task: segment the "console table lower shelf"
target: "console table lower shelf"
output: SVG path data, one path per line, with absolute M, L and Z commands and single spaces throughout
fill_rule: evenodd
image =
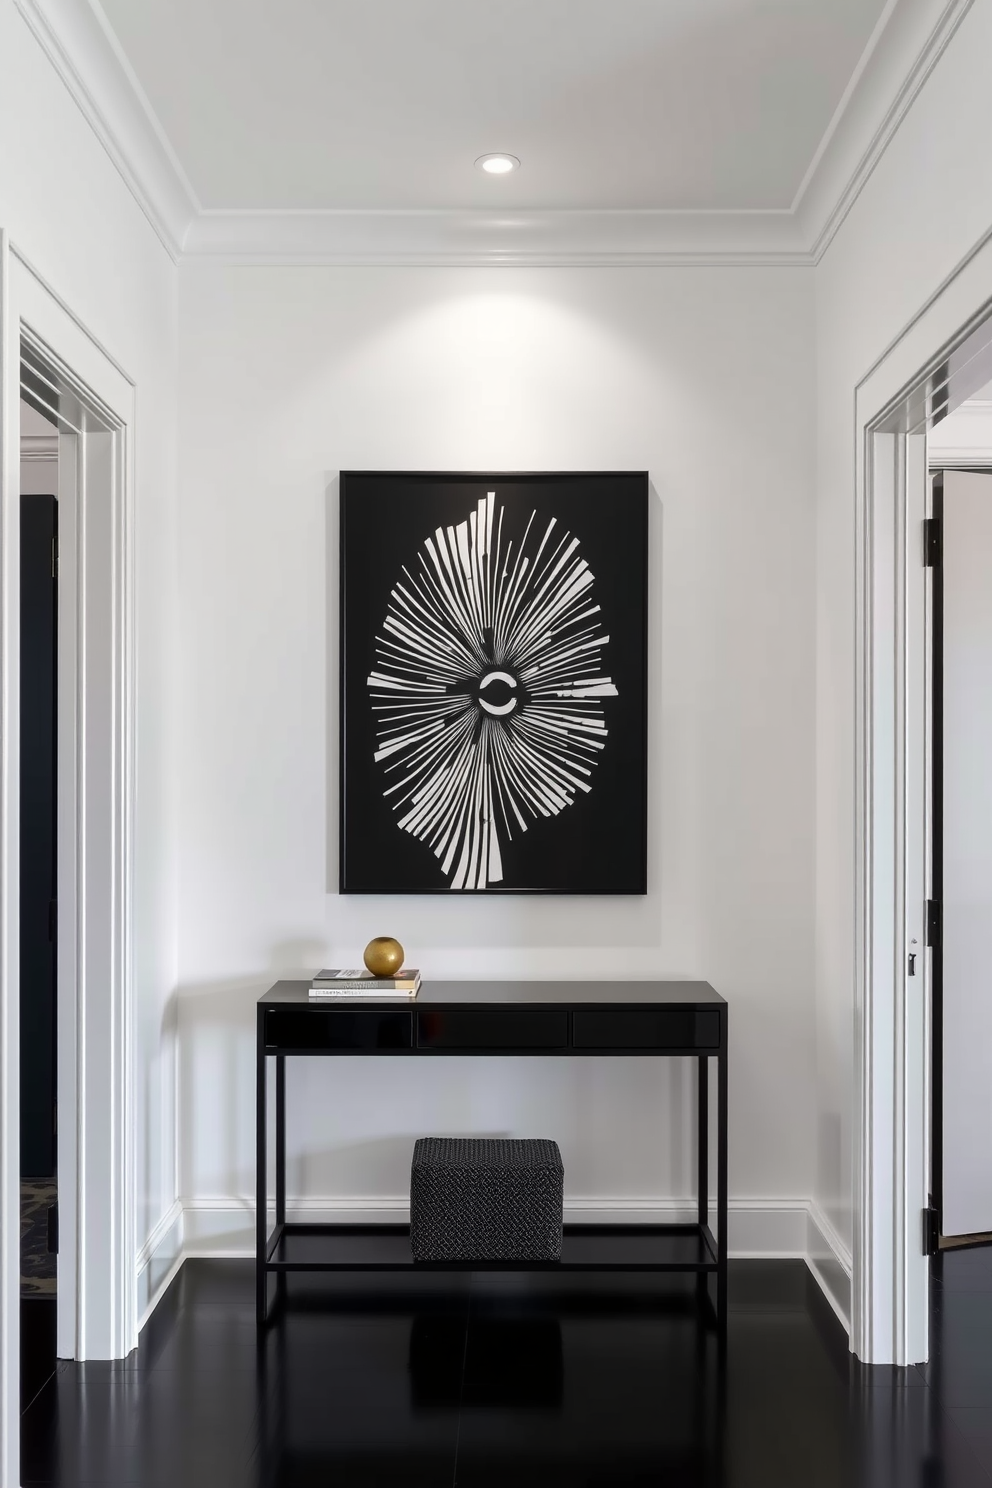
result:
M 268 1320 L 270 1279 L 302 1272 L 520 1272 L 524 1273 L 627 1272 L 696 1274 L 698 1299 L 725 1339 L 727 1319 L 727 1004 L 705 983 L 610 984 L 611 997 L 576 984 L 435 984 L 415 1010 L 351 1005 L 334 1009 L 308 1001 L 306 983 L 282 982 L 259 1000 L 257 1032 L 257 1314 L 260 1324 Z M 484 1054 L 656 1055 L 694 1058 L 698 1069 L 697 1116 L 698 1223 L 653 1225 L 565 1224 L 559 1261 L 414 1261 L 408 1224 L 298 1224 L 286 1221 L 285 1086 L 287 1057 L 295 1056 Z M 709 1116 L 708 1067 L 711 1057 L 717 1064 L 717 1234 L 711 1230 L 708 1176 Z M 276 1224 L 268 1229 L 267 1148 L 267 1070 L 270 1057 L 275 1063 Z
M 264 1268 L 269 1273 L 304 1271 L 414 1271 L 418 1272 L 489 1271 L 541 1272 L 610 1271 L 692 1272 L 716 1274 L 719 1264 L 717 1243 L 708 1225 L 640 1225 L 636 1226 L 565 1224 L 561 1257 L 554 1261 L 415 1261 L 412 1254 L 409 1225 L 349 1225 L 278 1223 L 268 1239 Z

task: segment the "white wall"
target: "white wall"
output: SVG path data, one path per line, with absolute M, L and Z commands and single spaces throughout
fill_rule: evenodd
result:
M 182 627 L 180 922 L 183 1202 L 229 1209 L 230 1239 L 245 1242 L 254 1178 L 254 1000 L 275 977 L 353 961 L 373 933 L 395 933 L 430 977 L 701 976 L 729 997 L 731 1018 L 731 1195 L 745 1198 L 812 1194 L 814 1061 L 812 980 L 814 711 L 813 306 L 811 270 L 256 270 L 189 263 L 180 269 L 180 587 Z M 648 468 L 651 474 L 650 893 L 631 899 L 343 898 L 336 895 L 337 472 L 343 468 Z M 291 1078 L 291 1193 L 343 1200 L 398 1198 L 407 1190 L 412 1136 L 433 1130 L 509 1130 L 558 1138 L 571 1196 L 683 1195 L 693 1188 L 679 1116 L 692 1084 L 642 1062 L 453 1062 L 426 1070 L 396 1062 L 300 1063 Z
M 124 183 L 11 1 L 0 0 L 0 222 L 15 245 L 126 371 L 137 385 L 136 468 L 137 743 L 136 772 L 134 946 L 137 1028 L 137 1241 L 140 1246 L 175 1199 L 174 1001 L 176 962 L 176 818 L 173 771 L 174 667 L 177 272 Z
M 992 224 L 992 95 L 988 87 L 988 60 L 992 53 L 992 0 L 975 0 L 817 270 L 817 658 L 816 961 L 818 1078 L 817 1198 L 848 1246 L 852 1238 L 852 1182 L 854 979 L 854 658 L 854 389 L 861 378 Z

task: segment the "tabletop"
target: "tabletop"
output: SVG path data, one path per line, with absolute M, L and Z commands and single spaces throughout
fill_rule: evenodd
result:
M 299 1004 L 340 1007 L 406 1005 L 418 1007 L 473 1007 L 523 1004 L 534 1007 L 590 1005 L 608 1005 L 614 1007 L 673 1007 L 724 1006 L 726 1000 L 707 982 L 699 980 L 644 980 L 516 981 L 435 980 L 423 981 L 416 997 L 412 999 L 404 995 L 336 998 L 310 998 L 308 980 L 279 980 L 257 1000 L 261 1006 Z

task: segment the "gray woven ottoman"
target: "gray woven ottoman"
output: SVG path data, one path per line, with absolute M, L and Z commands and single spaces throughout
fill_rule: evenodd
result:
M 411 1242 L 414 1261 L 559 1261 L 562 1242 L 563 1166 L 558 1145 L 549 1139 L 419 1138 L 414 1147 L 411 1177 Z

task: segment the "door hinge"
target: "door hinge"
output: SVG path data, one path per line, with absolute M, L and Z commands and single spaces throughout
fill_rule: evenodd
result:
M 925 1256 L 937 1255 L 939 1249 L 939 1236 L 940 1232 L 938 1211 L 932 1202 L 922 1211 L 923 1223 L 923 1252 Z
M 49 1253 L 58 1253 L 59 1243 L 58 1207 L 56 1202 L 48 1207 L 47 1216 L 47 1248 Z
M 941 524 L 938 518 L 926 518 L 923 523 L 924 547 L 924 567 L 931 568 L 941 567 L 942 554 L 941 537 Z
M 926 903 L 926 945 L 932 948 L 940 946 L 941 926 L 941 906 L 939 901 L 929 900 Z
M 58 538 L 53 536 L 52 541 L 52 566 L 51 575 L 53 579 L 57 579 L 58 575 L 59 553 Z

